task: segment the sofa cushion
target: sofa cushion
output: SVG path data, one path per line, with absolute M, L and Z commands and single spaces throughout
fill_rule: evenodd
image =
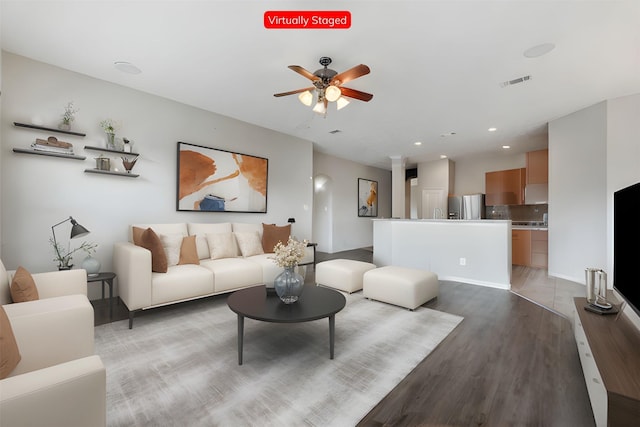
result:
M 24 302 L 38 300 L 39 298 L 38 292 L 33 278 L 29 272 L 20 265 L 16 271 L 12 281 L 10 289 L 12 298 L 14 303 Z
M 236 241 L 233 233 L 229 232 L 230 233 L 216 233 L 206 234 L 207 241 L 209 246 L 210 255 L 210 259 L 233 258 L 237 256 L 238 252 Z
M 201 266 L 206 268 L 213 272 L 213 277 L 214 292 L 219 293 L 251 286 L 262 284 L 262 268 L 256 263 L 244 258 L 229 258 L 225 259 L 207 260 L 201 262 Z
M 262 282 L 265 286 L 269 287 L 273 287 L 274 280 L 279 274 L 283 272 L 284 268 L 277 265 L 274 258 L 274 254 L 262 254 L 258 255 L 255 255 L 247 258 L 247 260 L 254 262 L 260 265 L 262 269 Z
M 290 234 L 291 228 L 291 224 L 284 226 L 277 226 L 274 224 L 263 224 L 263 230 L 262 243 L 263 249 L 265 253 L 274 253 L 274 247 L 279 241 L 286 245 L 288 241 Z
M 228 233 L 232 232 L 232 224 L 227 222 L 227 223 L 187 223 L 188 234 L 192 236 L 196 236 L 196 246 L 199 259 L 206 259 L 210 258 L 210 252 L 206 236 L 206 234 L 223 233 Z
M 199 264 L 199 260 L 196 243 L 196 235 L 192 236 L 183 237 L 180 249 L 179 265 L 188 264 Z
M 179 261 L 180 257 L 180 252 L 182 241 L 184 237 L 180 234 L 159 234 L 160 239 L 167 259 L 167 266 L 177 265 Z
M 152 228 L 147 228 L 140 236 L 140 246 L 150 251 L 152 259 L 152 272 L 167 273 L 168 262 L 161 240 Z
M 232 223 L 232 231 L 235 232 L 258 232 L 260 236 L 260 238 L 262 238 L 263 228 L 261 224 L 259 223 Z
M 21 358 L 15 337 L 12 329 L 11 324 L 3 307 L 0 305 L 0 379 L 4 379 L 13 371 L 18 364 Z
M 184 265 L 178 265 L 169 267 L 166 274 L 162 274 L 152 273 L 153 286 L 151 292 L 151 305 L 155 305 L 191 299 L 212 294 L 214 286 L 213 276 L 211 271 L 199 265 L 188 264 Z
M 156 234 L 181 234 L 184 236 L 188 235 L 186 223 L 158 223 L 156 224 L 133 224 L 131 228 L 136 227 L 144 229 L 152 228 Z
M 258 232 L 254 231 L 255 232 L 234 232 L 235 237 L 241 253 L 243 257 L 248 257 L 264 253 L 260 236 Z

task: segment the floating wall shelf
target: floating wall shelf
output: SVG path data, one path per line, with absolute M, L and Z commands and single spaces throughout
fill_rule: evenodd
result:
M 85 146 L 84 149 L 87 150 L 100 151 L 104 152 L 115 153 L 121 155 L 125 155 L 136 156 L 140 155 L 138 153 L 121 151 L 119 150 L 115 150 L 99 147 L 89 146 Z
M 79 136 L 83 137 L 87 135 L 85 133 L 70 131 L 66 131 L 58 129 L 41 126 L 16 122 L 14 122 L 14 126 L 19 127 L 32 129 L 48 131 L 71 135 Z
M 63 158 L 75 160 L 84 160 L 87 158 L 84 156 L 72 155 L 55 153 L 51 152 L 39 151 L 31 149 L 27 149 L 13 148 L 13 151 L 17 153 L 29 154 L 46 156 Z
M 132 178 L 136 178 L 140 175 L 124 172 L 114 171 L 110 171 L 95 169 L 85 169 L 85 173 L 105 174 L 110 175 L 114 175 Z

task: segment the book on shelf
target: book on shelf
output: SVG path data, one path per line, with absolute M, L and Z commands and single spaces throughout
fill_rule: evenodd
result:
M 58 140 L 54 137 L 50 137 L 46 140 L 40 139 L 36 139 L 36 142 L 31 144 L 31 148 L 36 151 L 50 152 L 51 153 L 73 155 L 73 144 Z

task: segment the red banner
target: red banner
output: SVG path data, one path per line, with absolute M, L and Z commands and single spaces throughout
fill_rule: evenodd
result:
M 264 14 L 264 27 L 268 29 L 348 29 L 351 25 L 351 13 L 348 11 L 266 11 Z

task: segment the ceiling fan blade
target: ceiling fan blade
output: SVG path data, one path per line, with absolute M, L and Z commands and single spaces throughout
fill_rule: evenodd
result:
M 368 93 L 348 88 L 344 87 L 340 87 L 341 92 L 343 96 L 345 96 L 367 102 L 371 100 L 373 97 L 373 95 Z
M 275 97 L 279 97 L 291 95 L 299 93 L 306 91 L 312 91 L 316 88 L 312 86 L 313 87 L 309 87 L 296 90 L 287 92 L 274 94 Z
M 289 65 L 288 68 L 300 74 L 308 79 L 312 81 L 316 81 L 320 78 L 316 76 L 315 75 L 304 68 L 300 66 L 296 65 Z
M 332 82 L 339 81 L 339 84 L 343 84 L 350 81 L 362 76 L 370 73 L 369 67 L 363 64 L 360 64 L 333 77 Z

